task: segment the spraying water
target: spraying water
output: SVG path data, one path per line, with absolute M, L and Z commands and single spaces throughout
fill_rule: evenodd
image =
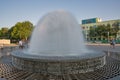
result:
M 28 54 L 40 55 L 49 56 L 73 56 L 87 54 L 88 52 L 88 51 L 85 45 L 84 46 L 84 41 L 81 27 L 80 26 L 76 20 L 71 13 L 69 13 L 65 11 L 55 11 L 50 13 L 49 13 L 42 18 L 38 23 L 33 32 L 30 44 L 30 46 Z

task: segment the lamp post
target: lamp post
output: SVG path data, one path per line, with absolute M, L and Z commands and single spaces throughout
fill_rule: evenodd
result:
M 87 29 L 86 31 L 86 42 L 87 40 Z
M 109 32 L 107 32 L 108 36 L 108 44 L 109 42 Z

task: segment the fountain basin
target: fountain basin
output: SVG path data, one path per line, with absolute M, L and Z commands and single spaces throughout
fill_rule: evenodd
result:
M 17 68 L 23 70 L 34 72 L 45 74 L 64 75 L 62 74 L 73 74 L 84 73 L 88 72 L 93 71 L 96 69 L 98 69 L 104 66 L 106 62 L 106 56 L 103 54 L 99 54 L 98 56 L 98 54 L 93 56 L 93 55 L 85 57 L 83 56 L 43 56 L 33 55 L 29 55 L 21 51 L 16 51 L 12 53 L 12 64 Z

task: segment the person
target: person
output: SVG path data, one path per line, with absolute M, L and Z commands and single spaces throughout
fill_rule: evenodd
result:
M 0 44 L 0 49 L 3 50 L 4 46 L 4 44 L 2 44 L 1 46 Z
M 21 39 L 19 42 L 19 48 L 22 49 L 23 47 L 23 43 Z
M 110 42 L 110 45 L 113 47 L 111 48 L 115 48 L 115 40 L 113 38 Z

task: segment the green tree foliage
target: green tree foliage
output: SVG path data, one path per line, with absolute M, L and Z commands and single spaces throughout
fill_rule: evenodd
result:
M 111 35 L 114 35 L 115 39 L 119 30 L 119 22 L 115 22 L 117 23 L 112 24 L 111 33 Z
M 3 27 L 2 29 L 1 27 L 0 34 L 0 38 L 3 38 L 8 39 L 9 37 L 9 28 L 5 27 Z
M 95 28 L 94 27 L 90 27 L 90 31 L 89 36 L 91 37 L 95 37 Z
M 29 36 L 30 36 L 33 29 L 33 24 L 31 22 L 27 21 L 23 22 L 19 22 L 14 25 L 16 26 L 13 26 L 10 30 L 10 34 L 11 38 L 18 39 L 26 39 L 27 40 Z
M 109 36 L 111 36 L 115 38 L 116 38 L 117 34 L 120 29 L 119 28 L 119 22 L 116 22 L 111 25 L 110 24 L 104 25 L 99 25 L 96 27 L 90 27 L 90 33 L 89 34 L 91 38 L 94 37 L 98 37 L 99 38 L 103 37 L 107 39 L 108 37 L 108 33 L 109 31 Z

